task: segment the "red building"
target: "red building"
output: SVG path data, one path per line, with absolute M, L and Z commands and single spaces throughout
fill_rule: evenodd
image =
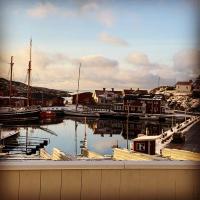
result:
M 14 107 L 21 107 L 26 106 L 27 102 L 27 98 L 25 97 L 13 96 L 11 99 L 11 106 Z M 0 96 L 0 107 L 6 107 L 10 106 L 10 97 L 8 96 Z
M 148 95 L 132 94 L 128 94 L 130 95 L 125 95 L 123 99 L 123 103 L 118 103 L 113 106 L 113 110 L 117 112 L 125 112 L 136 113 L 153 114 L 157 114 L 164 113 L 165 111 L 165 101 L 164 96 L 160 95 Z
M 64 98 L 61 97 L 48 94 L 38 93 L 32 93 L 31 98 L 31 105 L 40 105 L 45 107 L 45 106 L 49 107 L 50 106 L 64 106 Z
M 147 154 L 151 155 L 155 155 L 156 153 L 156 140 L 160 137 L 158 136 L 148 136 L 144 135 L 144 136 L 139 137 L 132 140 L 133 141 L 132 145 L 132 149 L 133 151 Z
M 94 104 L 94 100 L 92 96 L 92 93 L 90 92 L 85 92 L 83 93 L 79 93 L 78 96 L 78 104 L 84 105 L 93 104 Z M 76 104 L 76 100 L 77 96 L 75 93 L 73 96 L 72 94 L 72 104 Z

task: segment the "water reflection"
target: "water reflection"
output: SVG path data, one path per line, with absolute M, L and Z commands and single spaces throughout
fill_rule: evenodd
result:
M 129 121 L 128 124 L 126 120 L 108 119 L 101 119 L 87 118 L 86 120 L 83 118 L 74 117 L 68 118 L 64 117 L 60 118 L 38 121 L 32 121 L 28 123 L 24 123 L 20 122 L 16 123 L 11 122 L 3 125 L 10 128 L 16 127 L 20 128 L 20 133 L 17 140 L 21 137 L 25 137 L 29 138 L 29 142 L 31 137 L 40 138 L 47 138 L 49 142 L 45 147 L 48 152 L 51 153 L 54 147 L 58 148 L 64 152 L 70 154 L 74 155 L 78 155 L 82 153 L 82 149 L 85 148 L 83 144 L 87 144 L 87 148 L 92 151 L 103 154 L 112 154 L 112 146 L 119 146 L 125 148 L 129 146 L 130 140 L 138 136 L 138 134 L 157 135 L 161 133 L 163 129 L 164 130 L 168 129 L 172 125 L 169 123 L 162 123 L 154 121 Z M 27 134 L 27 127 L 29 127 L 29 130 Z M 37 151 L 39 148 L 37 146 Z

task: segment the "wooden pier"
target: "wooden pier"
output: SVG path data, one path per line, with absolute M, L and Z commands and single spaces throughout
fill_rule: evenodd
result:
M 166 148 L 162 149 L 162 156 L 165 157 L 166 157 L 172 160 L 185 160 L 196 161 L 200 161 L 200 153 L 197 153 L 189 151 L 177 149 L 171 149 Z
M 146 135 L 133 139 L 132 148 L 135 151 L 143 153 L 154 154 L 160 155 L 161 154 L 161 150 L 167 146 L 175 137 L 175 139 L 179 138 L 184 141 L 184 137 L 185 131 L 199 121 L 200 121 L 200 117 L 198 116 L 191 116 L 190 118 L 185 121 L 166 131 L 157 136 L 150 136 Z M 150 143 L 150 141 L 153 141 L 153 143 Z M 155 151 L 154 152 L 154 153 L 151 152 Z

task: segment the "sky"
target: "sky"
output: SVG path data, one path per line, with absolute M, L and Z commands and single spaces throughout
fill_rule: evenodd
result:
M 14 80 L 23 82 L 27 82 L 27 70 L 29 58 L 29 46 L 30 38 L 32 38 L 32 85 L 57 89 L 68 90 L 73 90 L 77 88 L 78 69 L 81 62 L 81 67 L 80 90 L 89 90 L 107 88 L 114 88 L 118 89 L 131 88 L 135 89 L 139 88 L 148 89 L 156 87 L 159 85 L 173 85 L 178 81 L 186 81 L 190 79 L 194 79 L 200 72 L 199 62 L 200 56 L 200 47 L 198 38 L 200 2 L 199 0 L 107 0 L 68 0 L 64 1 L 58 0 L 45 0 L 41 1 L 37 0 L 0 0 L 0 76 L 8 79 L 9 75 L 9 67 L 10 57 L 14 56 Z

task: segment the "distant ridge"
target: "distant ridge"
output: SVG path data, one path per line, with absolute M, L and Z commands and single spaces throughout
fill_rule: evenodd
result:
M 70 96 L 69 92 L 67 91 L 52 89 L 50 89 L 42 87 L 31 87 L 32 93 L 41 93 L 53 96 L 66 97 Z M 12 81 L 13 90 L 22 96 L 25 96 L 22 94 L 26 94 L 27 90 L 27 85 L 23 83 L 16 81 Z M 5 96 L 9 95 L 9 82 L 8 80 L 4 78 L 0 78 L 0 92 Z

